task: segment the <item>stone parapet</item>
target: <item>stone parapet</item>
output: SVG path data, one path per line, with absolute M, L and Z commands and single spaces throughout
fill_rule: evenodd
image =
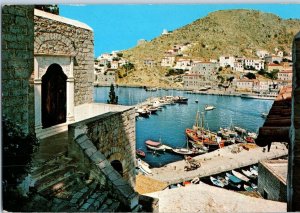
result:
M 109 187 L 110 191 L 114 191 L 117 198 L 125 205 L 133 209 L 138 205 L 138 194 L 134 191 L 135 179 L 135 133 L 135 126 L 134 113 L 134 109 L 132 108 L 119 112 L 110 112 L 85 120 L 74 123 L 69 125 L 69 154 L 70 156 L 79 160 L 79 165 L 83 171 L 88 172 L 92 175 L 104 186 Z M 115 170 L 111 164 L 111 162 L 117 160 L 122 164 L 122 175 Z

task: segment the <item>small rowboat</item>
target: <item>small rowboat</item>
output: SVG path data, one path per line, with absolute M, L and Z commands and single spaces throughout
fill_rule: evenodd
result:
M 136 150 L 136 155 L 138 155 L 140 157 L 145 157 L 146 156 L 145 152 L 139 149 Z
M 252 173 L 248 170 L 242 170 L 242 173 L 248 177 L 248 178 L 255 179 L 258 177 Z
M 244 180 L 242 181 L 248 182 L 249 180 L 249 178 L 248 178 L 242 174 L 234 170 L 232 170 L 232 174 L 241 180 Z
M 244 185 L 244 189 L 247 191 L 254 191 L 254 189 L 252 187 L 245 184 Z
M 161 145 L 161 143 L 159 142 L 154 141 L 150 140 L 146 140 L 148 141 L 145 141 L 145 144 L 153 147 L 157 147 Z
M 231 182 L 236 183 L 240 183 L 242 180 L 235 176 L 230 174 L 231 173 L 226 173 L 226 175 L 229 179 Z
M 210 175 L 210 179 L 213 184 L 219 187 L 223 188 L 224 187 L 224 183 L 217 179 L 211 176 Z

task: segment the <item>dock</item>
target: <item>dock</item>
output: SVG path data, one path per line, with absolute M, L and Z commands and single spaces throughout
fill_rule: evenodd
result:
M 273 142 L 269 153 L 266 148 L 256 146 L 252 148 L 245 148 L 239 144 L 235 144 L 216 150 L 212 152 L 197 156 L 192 158 L 200 164 L 200 167 L 194 170 L 190 171 L 185 171 L 185 166 L 187 165 L 187 161 L 183 160 L 171 163 L 159 168 L 151 168 L 153 174 L 151 178 L 171 184 L 176 184 L 184 181 L 188 181 L 194 178 L 199 177 L 206 177 L 217 174 L 252 165 L 257 163 L 262 160 L 278 158 L 283 157 L 288 155 L 288 149 L 283 143 Z

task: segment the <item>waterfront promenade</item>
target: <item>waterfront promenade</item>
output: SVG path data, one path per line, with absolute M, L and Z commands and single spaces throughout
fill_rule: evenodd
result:
M 231 145 L 203 155 L 196 156 L 194 158 L 201 166 L 197 169 L 190 171 L 185 171 L 184 168 L 187 164 L 186 160 L 182 160 L 171 163 L 159 168 L 153 168 L 152 171 L 153 175 L 151 177 L 154 179 L 165 182 L 169 184 L 175 184 L 181 182 L 190 180 L 196 177 L 205 177 L 217 174 L 239 168 L 244 167 L 255 164 L 262 160 L 276 158 L 288 155 L 288 150 L 284 144 L 280 143 L 274 142 L 269 152 L 264 148 L 256 146 L 254 148 L 246 149 L 238 144 Z

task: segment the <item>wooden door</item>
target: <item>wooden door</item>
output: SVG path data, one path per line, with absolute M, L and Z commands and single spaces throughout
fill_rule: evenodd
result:
M 66 123 L 66 84 L 67 76 L 63 72 L 62 67 L 57 64 L 53 64 L 48 67 L 46 74 L 42 78 L 42 122 L 43 128 L 50 127 L 62 123 Z

